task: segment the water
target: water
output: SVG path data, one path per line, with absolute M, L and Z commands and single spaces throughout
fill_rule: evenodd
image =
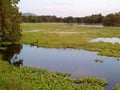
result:
M 39 30 L 23 30 L 23 32 L 39 32 Z
M 93 39 L 89 42 L 107 42 L 115 44 L 113 43 L 119 43 L 120 45 L 120 38 L 95 38 L 97 39 Z
M 120 83 L 120 71 L 119 71 L 119 68 L 120 68 L 120 61 L 119 61 L 120 59 L 114 57 L 99 56 L 97 55 L 97 52 L 90 52 L 90 51 L 83 50 L 76 50 L 76 49 L 51 49 L 51 48 L 38 48 L 38 47 L 34 46 L 31 47 L 30 45 L 18 45 L 13 47 L 12 45 L 7 48 L 6 52 L 1 53 L 3 54 L 3 57 L 4 59 L 8 59 L 9 63 L 18 65 L 19 62 L 21 65 L 23 64 L 23 66 L 37 67 L 36 68 L 45 68 L 45 69 L 48 69 L 49 71 L 67 72 L 71 74 L 71 77 L 73 77 L 73 78 L 85 77 L 85 76 L 94 76 L 106 79 L 109 82 L 109 86 L 106 86 L 106 90 L 112 90 L 112 87 L 114 87 L 116 83 Z M 16 63 L 14 63 L 16 60 L 17 64 Z M 19 61 L 17 62 L 18 59 Z M 21 61 L 19 59 L 21 59 Z
M 74 26 L 78 26 L 87 27 L 105 27 L 103 25 L 99 24 L 86 24 L 82 23 L 84 24 L 74 24 Z

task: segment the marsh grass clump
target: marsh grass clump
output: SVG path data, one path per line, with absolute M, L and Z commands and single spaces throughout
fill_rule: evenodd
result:
M 108 83 L 106 80 L 98 78 L 92 77 L 84 77 L 86 78 L 81 78 L 76 80 L 75 83 L 79 84 L 84 83 L 86 83 L 94 85 L 98 85 L 102 87 L 104 87 L 109 84 Z
M 103 60 L 99 60 L 97 57 L 95 60 L 96 63 L 101 62 L 99 63 L 103 63 Z
M 93 78 L 83 78 L 76 80 L 77 79 L 70 78 L 68 73 L 51 72 L 49 72 L 44 69 L 39 69 L 27 67 L 23 67 L 19 68 L 11 66 L 5 62 L 4 62 L 0 60 L 0 90 L 104 90 L 104 87 L 106 83 L 106 81 L 101 79 Z M 75 83 L 77 82 L 80 82 L 80 84 Z
M 120 84 L 116 84 L 115 88 L 112 90 L 120 90 Z

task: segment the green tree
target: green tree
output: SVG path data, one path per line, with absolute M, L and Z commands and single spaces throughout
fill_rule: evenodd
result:
M 105 26 L 119 26 L 120 28 L 120 12 L 114 14 L 112 13 L 113 14 L 108 14 L 105 18 L 103 24 Z
M 64 22 L 69 23 L 76 23 L 76 19 L 71 16 L 64 18 Z
M 4 42 L 3 41 L 15 42 L 20 40 L 21 36 L 21 31 L 20 27 L 21 19 L 21 14 L 18 9 L 17 5 L 19 1 L 20 0 L 0 0 L 0 41 Z

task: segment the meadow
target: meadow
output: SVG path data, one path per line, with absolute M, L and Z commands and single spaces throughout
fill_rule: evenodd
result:
M 102 42 L 89 42 L 91 39 L 96 38 L 110 38 L 115 37 L 120 38 L 120 28 L 118 27 L 89 27 L 81 26 L 74 24 L 56 23 L 23 23 L 21 26 L 23 33 L 22 31 L 23 36 L 20 42 L 25 44 L 29 44 L 34 45 L 41 47 L 56 48 L 69 48 L 82 49 L 86 49 L 91 51 L 95 51 L 99 52 L 99 55 L 107 56 L 120 57 L 120 44 L 116 43 L 115 44 Z M 31 31 L 32 30 L 37 30 L 37 32 Z

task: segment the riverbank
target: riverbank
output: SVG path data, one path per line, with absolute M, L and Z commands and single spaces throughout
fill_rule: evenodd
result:
M 7 63 L 0 60 L 0 89 L 3 90 L 35 90 L 94 90 L 92 89 L 99 90 L 104 90 L 104 86 L 108 83 L 105 80 L 93 77 L 89 77 L 77 79 L 70 78 L 68 73 L 49 72 L 46 70 L 42 69 L 38 69 L 27 67 L 23 67 L 19 68 L 11 66 Z

